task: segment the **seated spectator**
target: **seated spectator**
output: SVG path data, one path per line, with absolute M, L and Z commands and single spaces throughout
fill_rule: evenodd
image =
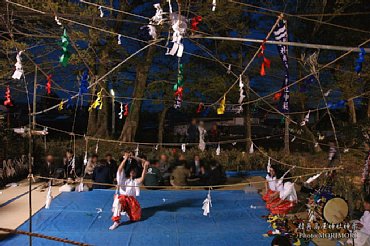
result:
M 199 155 L 195 155 L 194 158 L 194 160 L 189 164 L 189 168 L 191 172 L 192 177 L 200 177 L 201 175 L 201 168 L 203 165 L 200 159 Z
M 163 184 L 163 181 L 161 173 L 159 167 L 159 162 L 156 160 L 151 160 L 150 163 L 149 167 L 145 175 L 144 184 L 146 186 L 159 186 Z
M 212 158 L 209 162 L 210 168 L 208 174 L 206 174 L 207 176 L 207 185 L 221 185 L 225 183 L 226 181 L 226 176 L 224 171 L 221 165 L 217 163 L 217 161 L 213 159 Z
M 96 165 L 97 165 L 98 159 L 98 155 L 94 154 L 93 154 L 89 160 L 85 168 L 85 172 L 83 173 L 85 173 L 84 178 L 89 179 L 91 179 Z
M 81 163 L 79 159 L 78 160 L 74 153 L 71 149 L 68 149 L 66 152 L 65 156 L 63 159 L 63 165 L 64 171 L 66 175 L 66 178 L 74 178 L 77 174 L 77 176 L 81 174 Z
M 168 156 L 166 154 L 162 154 L 160 157 L 159 164 L 159 169 L 161 173 L 161 174 L 165 179 L 165 176 L 170 176 L 170 164 L 168 160 Z
M 111 173 L 111 169 L 108 164 L 106 160 L 100 160 L 95 167 L 93 172 L 92 177 L 93 182 L 111 184 L 113 184 L 113 176 Z M 109 189 L 111 186 L 97 184 L 93 184 L 92 188 L 95 189 Z
M 54 160 L 54 156 L 50 154 L 48 154 L 47 156 L 46 154 L 45 160 L 40 168 L 40 175 L 43 177 L 53 178 L 55 174 L 56 168 L 57 168 Z M 47 182 L 50 180 L 46 179 L 42 179 L 42 180 Z
M 187 184 L 188 178 L 190 178 L 191 174 L 189 169 L 187 169 L 187 162 L 184 160 L 180 160 L 178 164 L 173 171 L 172 176 L 171 174 L 170 182 L 172 186 L 186 186 Z
M 107 166 L 110 168 L 112 176 L 112 180 L 114 180 L 116 177 L 116 173 L 118 168 L 117 163 L 114 159 L 113 160 L 112 154 L 108 153 L 105 155 L 105 159 L 107 163 Z

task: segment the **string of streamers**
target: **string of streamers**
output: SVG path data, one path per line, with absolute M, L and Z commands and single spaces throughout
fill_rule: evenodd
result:
M 52 81 L 51 77 L 52 79 L 52 75 L 50 73 L 48 76 L 47 74 L 47 78 L 46 89 L 48 95 L 52 94 L 51 93 Z
M 6 106 L 13 106 L 11 99 L 11 95 L 10 88 L 8 85 L 5 93 L 5 97 L 6 101 L 5 99 L 4 104 Z
M 173 56 L 177 53 L 177 57 L 181 58 L 183 54 L 184 50 L 184 46 L 182 42 L 182 39 L 185 34 L 187 29 L 187 25 L 186 18 L 176 13 L 172 13 L 172 8 L 169 0 L 170 10 L 170 18 L 173 32 L 172 39 L 173 46 L 169 52 L 166 52 L 166 55 L 170 55 Z
M 283 113 L 288 113 L 289 111 L 289 100 L 290 96 L 289 85 L 289 75 L 288 54 L 288 47 L 285 45 L 278 45 L 277 48 L 285 69 L 285 78 L 283 83 L 282 88 L 279 92 L 274 95 L 274 100 L 276 101 L 280 100 L 281 108 Z M 287 42 L 288 40 L 288 34 L 286 26 L 286 21 L 284 20 L 278 23 L 277 29 L 274 33 L 275 39 L 277 41 Z
M 102 90 L 104 89 L 102 89 L 97 93 L 97 97 L 96 99 L 90 106 L 88 110 L 89 111 L 91 111 L 93 109 L 97 109 L 97 108 L 101 110 L 103 105 L 102 96 Z
M 175 92 L 174 94 L 175 98 L 174 108 L 178 109 L 179 108 L 180 108 L 182 104 L 183 94 L 184 77 L 183 72 L 183 65 L 181 64 L 180 63 L 178 71 L 177 82 L 174 86 L 173 89 Z
M 15 71 L 12 76 L 13 79 L 17 79 L 19 80 L 22 76 L 24 72 L 22 65 L 21 59 L 21 55 L 23 51 L 19 51 L 16 57 L 15 70 Z
M 60 57 L 60 62 L 63 66 L 67 66 L 69 58 L 70 58 L 70 54 L 68 50 L 69 44 L 69 38 L 66 29 L 64 29 L 63 35 L 61 37 L 61 43 L 60 45 L 62 49 L 62 55 Z
M 356 61 L 357 64 L 356 65 L 355 70 L 358 75 L 361 73 L 364 60 L 365 60 L 365 53 L 366 55 L 365 49 L 361 47 L 360 50 L 359 56 L 357 60 Z
M 217 108 L 217 114 L 221 115 L 224 114 L 225 110 L 226 96 L 225 94 L 222 100 L 221 100 L 219 108 Z
M 196 16 L 192 18 L 191 21 L 191 28 L 192 32 L 194 32 L 198 30 L 198 26 L 201 21 L 202 21 L 202 17 L 200 16 Z
M 261 76 L 265 76 L 266 74 L 266 68 L 270 68 L 271 62 L 270 60 L 266 58 L 264 52 L 266 48 L 265 49 L 266 38 L 261 45 L 261 50 L 259 54 L 258 53 L 258 57 L 262 57 L 263 59 L 263 61 L 261 65 L 260 74 Z

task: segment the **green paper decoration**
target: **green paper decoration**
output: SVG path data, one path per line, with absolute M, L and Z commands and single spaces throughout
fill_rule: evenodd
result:
M 173 90 L 176 91 L 178 90 L 178 88 L 182 87 L 184 83 L 183 69 L 183 65 L 181 64 L 180 63 L 178 74 L 178 79 L 176 84 L 174 85 Z
M 62 51 L 63 53 L 60 57 L 59 61 L 61 62 L 63 66 L 67 66 L 69 58 L 70 58 L 70 54 L 68 50 L 69 42 L 69 37 L 68 37 L 66 29 L 64 29 L 64 32 L 62 36 L 61 37 L 61 42 L 60 46 L 62 47 Z

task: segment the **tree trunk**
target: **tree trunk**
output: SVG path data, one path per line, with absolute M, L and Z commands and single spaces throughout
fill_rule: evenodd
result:
M 136 71 L 135 90 L 134 88 L 133 98 L 142 98 L 144 94 L 148 75 L 153 59 L 156 48 L 153 44 L 148 49 L 145 59 L 142 63 L 137 65 Z M 140 113 L 142 101 L 134 99 L 130 107 L 129 114 L 125 121 L 120 137 L 120 141 L 121 140 L 125 142 L 130 142 L 134 141 L 135 136 L 140 117 Z
M 356 124 L 357 123 L 356 112 L 356 111 L 353 99 L 349 99 L 348 102 L 349 113 L 350 121 L 352 124 Z
M 285 131 L 284 142 L 284 152 L 286 155 L 290 155 L 290 147 L 289 130 L 290 119 L 291 118 L 287 117 L 285 119 L 285 128 L 284 133 Z
M 169 108 L 170 107 L 165 106 L 162 112 L 160 113 L 159 118 L 158 135 L 158 142 L 160 146 L 161 147 L 162 147 L 163 139 L 164 125 L 167 112 Z
M 93 110 L 89 112 L 88 122 L 87 131 L 87 135 L 90 136 L 94 136 L 95 132 L 96 134 L 97 126 L 97 114 L 95 110 Z M 90 91 L 90 93 L 93 95 L 95 95 L 96 91 L 96 84 L 95 87 L 94 85 Z M 95 99 L 93 96 L 90 101 L 90 105 Z
M 245 121 L 246 139 L 246 145 L 247 151 L 249 151 L 252 144 L 252 139 L 251 120 L 251 115 L 250 104 L 246 104 L 244 107 L 245 112 L 246 111 L 245 117 Z M 250 93 L 249 84 L 250 82 L 248 77 L 246 76 L 245 75 L 244 81 L 246 82 L 245 88 L 246 94 L 246 98 L 248 102 L 250 99 Z

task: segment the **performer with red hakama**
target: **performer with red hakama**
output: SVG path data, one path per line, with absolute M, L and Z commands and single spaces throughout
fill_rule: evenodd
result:
M 297 194 L 294 185 L 294 183 L 290 182 L 290 180 L 286 177 L 283 181 L 283 188 L 281 192 L 280 190 L 279 197 L 279 198 L 272 202 L 269 206 L 269 208 L 272 214 L 286 214 L 293 208 L 297 201 Z
M 276 166 L 268 166 L 268 174 L 266 175 L 266 179 L 265 188 L 266 192 L 262 197 L 263 200 L 267 202 L 269 202 L 273 194 L 274 194 L 278 193 L 277 188 L 276 169 L 277 171 Z
M 140 186 L 143 182 L 149 163 L 150 162 L 144 161 L 144 167 L 140 178 L 136 178 L 136 168 L 131 168 L 128 177 L 125 176 L 125 165 L 128 158 L 128 154 L 124 155 L 123 160 L 118 168 L 117 175 L 117 183 L 119 186 L 119 196 L 117 193 L 115 196 L 112 210 L 113 214 L 112 219 L 114 223 L 108 229 L 112 230 L 116 229 L 120 224 L 121 213 L 125 213 L 128 217 L 130 221 L 139 221 L 141 218 L 141 208 L 139 203 L 136 198 L 136 197 L 140 195 Z

